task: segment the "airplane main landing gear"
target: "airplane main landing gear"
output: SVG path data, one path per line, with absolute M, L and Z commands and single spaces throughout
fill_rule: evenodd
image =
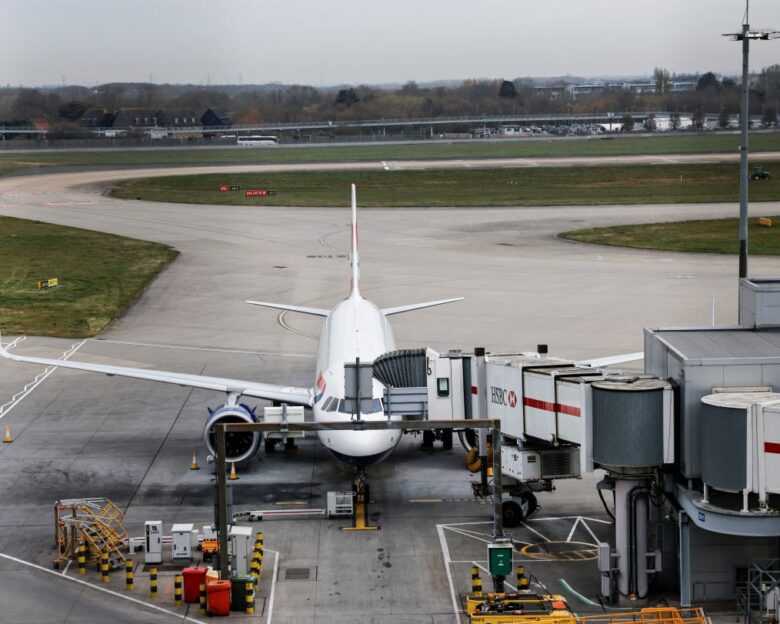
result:
M 353 481 L 353 495 L 354 499 L 353 516 L 353 523 L 351 527 L 342 527 L 342 530 L 350 531 L 369 530 L 378 530 L 380 527 L 376 525 L 368 525 L 368 505 L 370 498 L 370 490 L 366 478 L 365 469 L 358 469 L 355 477 Z

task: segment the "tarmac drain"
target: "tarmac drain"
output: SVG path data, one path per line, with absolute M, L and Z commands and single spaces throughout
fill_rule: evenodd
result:
M 578 542 L 550 541 L 552 542 L 544 542 L 527 544 L 519 550 L 520 554 L 530 559 L 550 561 L 587 561 L 596 559 L 598 555 L 598 548 L 597 544 Z
M 284 580 L 316 580 L 316 567 L 287 567 L 284 572 Z

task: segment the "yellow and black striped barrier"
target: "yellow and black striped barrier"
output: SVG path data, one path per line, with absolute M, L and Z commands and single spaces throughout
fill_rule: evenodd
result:
M 254 615 L 254 606 L 255 598 L 254 587 L 254 583 L 248 582 L 246 585 L 246 614 L 250 615 Z
M 81 542 L 78 547 L 78 555 L 77 559 L 78 569 L 78 573 L 82 575 L 86 573 L 86 546 L 84 542 Z
M 206 615 L 207 613 L 206 590 L 206 586 L 203 582 L 199 586 L 199 595 L 200 611 L 200 615 Z
M 134 587 L 134 563 L 131 559 L 127 559 L 125 563 L 126 581 L 126 589 L 129 591 L 133 591 Z
M 183 594 L 182 583 L 183 576 L 178 574 L 174 578 L 174 592 L 175 606 L 178 607 L 182 606 L 183 603 L 182 592 Z
M 475 597 L 483 597 L 482 580 L 479 573 L 479 566 L 472 566 L 472 595 Z
M 154 567 L 150 569 L 149 575 L 150 581 L 150 596 L 152 599 L 156 599 L 158 595 L 158 568 Z
M 516 566 L 517 584 L 517 589 L 521 591 L 529 589 L 529 578 L 525 574 L 524 566 Z
M 259 555 L 256 550 L 253 554 L 253 558 L 250 567 L 250 572 L 251 576 L 255 579 L 255 583 L 259 581 L 260 573 L 260 568 Z
M 108 553 L 106 552 L 102 552 L 100 558 L 100 564 L 102 583 L 109 583 L 109 570 Z

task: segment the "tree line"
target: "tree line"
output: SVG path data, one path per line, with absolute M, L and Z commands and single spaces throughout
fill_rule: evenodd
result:
M 564 80 L 548 81 L 545 89 L 538 89 L 539 81 L 528 79 L 472 79 L 449 85 L 425 86 L 411 81 L 399 87 L 387 88 L 365 85 L 318 88 L 304 85 L 214 86 L 205 88 L 191 85 L 163 85 L 136 83 L 114 83 L 93 88 L 67 87 L 52 89 L 0 89 L 0 121 L 6 124 L 44 117 L 50 124 L 75 125 L 88 109 L 104 108 L 110 112 L 123 108 L 163 108 L 189 110 L 199 116 L 208 108 L 223 109 L 236 124 L 248 124 L 331 120 L 335 121 L 521 114 L 670 111 L 689 116 L 718 112 L 724 119 L 740 110 L 740 85 L 732 79 L 709 72 L 694 76 L 671 76 L 667 69 L 656 68 L 651 79 L 655 89 L 649 93 L 620 88 L 573 97 Z M 780 65 L 774 64 L 751 76 L 751 115 L 763 115 L 769 121 L 776 119 L 780 97 Z M 695 89 L 679 92 L 669 90 L 675 80 L 696 81 Z

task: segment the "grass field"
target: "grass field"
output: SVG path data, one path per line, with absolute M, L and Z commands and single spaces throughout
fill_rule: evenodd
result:
M 514 140 L 483 142 L 384 144 L 375 144 L 340 146 L 303 146 L 299 147 L 145 150 L 140 149 L 112 150 L 44 151 L 19 154 L 0 153 L 0 175 L 11 171 L 57 166 L 162 166 L 169 165 L 328 162 L 350 162 L 379 160 L 533 157 L 651 154 L 737 153 L 739 146 L 739 134 L 713 134 L 695 135 L 667 135 L 632 137 L 609 136 L 584 139 Z M 780 150 L 780 132 L 768 133 L 751 134 L 750 147 L 753 152 Z
M 349 183 L 358 184 L 359 205 L 369 207 L 562 205 L 599 204 L 726 202 L 738 200 L 738 166 L 733 164 L 609 167 L 482 169 L 375 172 L 307 172 L 260 174 L 220 174 L 192 176 L 176 176 L 132 180 L 120 183 L 111 192 L 115 198 L 201 204 L 316 206 L 347 206 L 349 199 Z M 751 201 L 780 200 L 780 162 L 766 164 L 776 174 L 768 180 L 750 183 Z M 277 191 L 276 196 L 246 198 L 245 189 L 269 189 Z M 221 184 L 238 185 L 243 190 L 236 192 L 219 192 Z
M 713 220 L 699 220 L 668 223 L 658 223 L 577 230 L 561 233 L 561 238 L 589 243 L 646 249 L 654 249 L 672 251 L 739 254 L 739 222 L 737 218 Z M 748 236 L 750 253 L 754 255 L 780 255 L 780 216 L 772 216 L 773 226 L 769 227 L 758 225 L 758 218 L 750 218 Z
M 0 216 L 0 327 L 5 334 L 26 334 L 80 338 L 96 335 L 126 309 L 139 295 L 147 284 L 177 256 L 178 252 L 168 246 L 90 231 Z M 39 278 L 59 277 L 60 286 L 49 290 L 38 290 L 35 283 Z

